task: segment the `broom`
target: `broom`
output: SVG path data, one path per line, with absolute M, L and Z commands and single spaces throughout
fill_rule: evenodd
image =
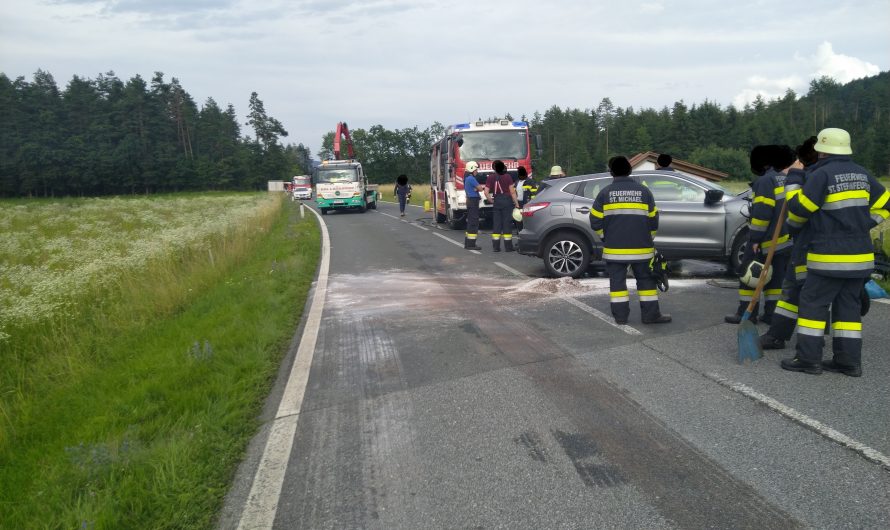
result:
M 788 201 L 784 200 L 777 223 L 774 229 L 769 250 L 756 287 L 751 300 L 742 316 L 738 331 L 738 362 L 743 365 L 745 358 L 750 358 L 752 362 L 760 358 L 764 355 L 756 326 L 749 319 L 752 311 L 759 298 L 765 284 L 767 274 L 772 262 L 778 238 L 785 218 Z

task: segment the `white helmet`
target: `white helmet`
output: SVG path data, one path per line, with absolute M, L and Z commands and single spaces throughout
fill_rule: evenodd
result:
M 522 221 L 522 217 L 521 210 L 518 208 L 514 208 L 512 212 L 512 216 L 513 220 L 517 222 L 521 222 Z
M 850 134 L 843 129 L 833 128 L 826 128 L 819 132 L 817 142 L 814 147 L 815 151 L 828 154 L 845 155 L 852 154 Z
M 471 173 L 477 170 L 478 166 L 477 162 L 473 161 L 471 161 L 466 164 L 466 171 Z
M 740 282 L 750 287 L 756 287 L 760 279 L 760 275 L 763 273 L 764 264 L 757 261 L 751 261 L 744 270 L 744 274 L 740 278 Z M 772 266 L 766 272 L 766 277 L 763 283 L 768 283 L 772 276 Z

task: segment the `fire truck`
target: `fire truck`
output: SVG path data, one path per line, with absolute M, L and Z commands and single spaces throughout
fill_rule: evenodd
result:
M 356 160 L 352 141 L 346 123 L 340 122 L 337 126 L 334 139 L 333 152 L 334 159 L 324 161 L 314 169 L 313 177 L 316 187 L 316 202 L 320 212 L 324 215 L 333 210 L 353 209 L 363 213 L 369 209 L 377 209 L 378 185 L 369 183 L 367 175 L 363 171 L 361 164 Z M 348 151 L 348 159 L 341 159 L 341 137 L 345 138 Z
M 532 172 L 529 127 L 527 122 L 502 119 L 493 121 L 478 121 L 452 125 L 447 128 L 445 136 L 430 147 L 430 171 L 431 201 L 436 222 L 448 224 L 451 229 L 464 229 L 466 218 L 466 198 L 463 181 L 467 161 L 476 161 L 479 167 L 478 180 L 483 184 L 492 170 L 492 163 L 496 160 L 502 160 L 514 178 L 520 166 L 525 167 L 531 177 Z M 490 205 L 481 204 L 480 216 L 490 218 Z M 535 144 L 538 158 L 542 152 L 540 135 L 535 135 Z
M 310 200 L 312 197 L 312 190 L 311 177 L 307 175 L 303 175 L 299 176 L 294 176 L 287 189 L 291 196 L 291 200 Z

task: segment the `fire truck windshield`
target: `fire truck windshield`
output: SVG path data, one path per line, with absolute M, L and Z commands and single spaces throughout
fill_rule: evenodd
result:
M 355 169 L 345 168 L 340 169 L 330 168 L 319 168 L 316 183 L 342 183 L 355 182 L 357 179 L 357 174 Z
M 294 177 L 293 180 L 293 184 L 297 186 L 310 186 L 311 182 L 309 177 Z
M 507 131 L 467 131 L 463 133 L 463 144 L 460 148 L 460 158 L 465 161 L 482 159 L 491 160 L 499 159 L 504 160 L 522 160 L 528 156 L 528 150 L 527 131 L 523 130 L 519 131 L 509 130 Z

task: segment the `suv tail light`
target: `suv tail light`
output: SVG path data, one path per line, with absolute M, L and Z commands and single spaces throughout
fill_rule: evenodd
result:
M 535 203 L 531 203 L 524 206 L 521 212 L 523 217 L 531 217 L 537 212 L 550 206 L 550 202 L 537 202 Z

